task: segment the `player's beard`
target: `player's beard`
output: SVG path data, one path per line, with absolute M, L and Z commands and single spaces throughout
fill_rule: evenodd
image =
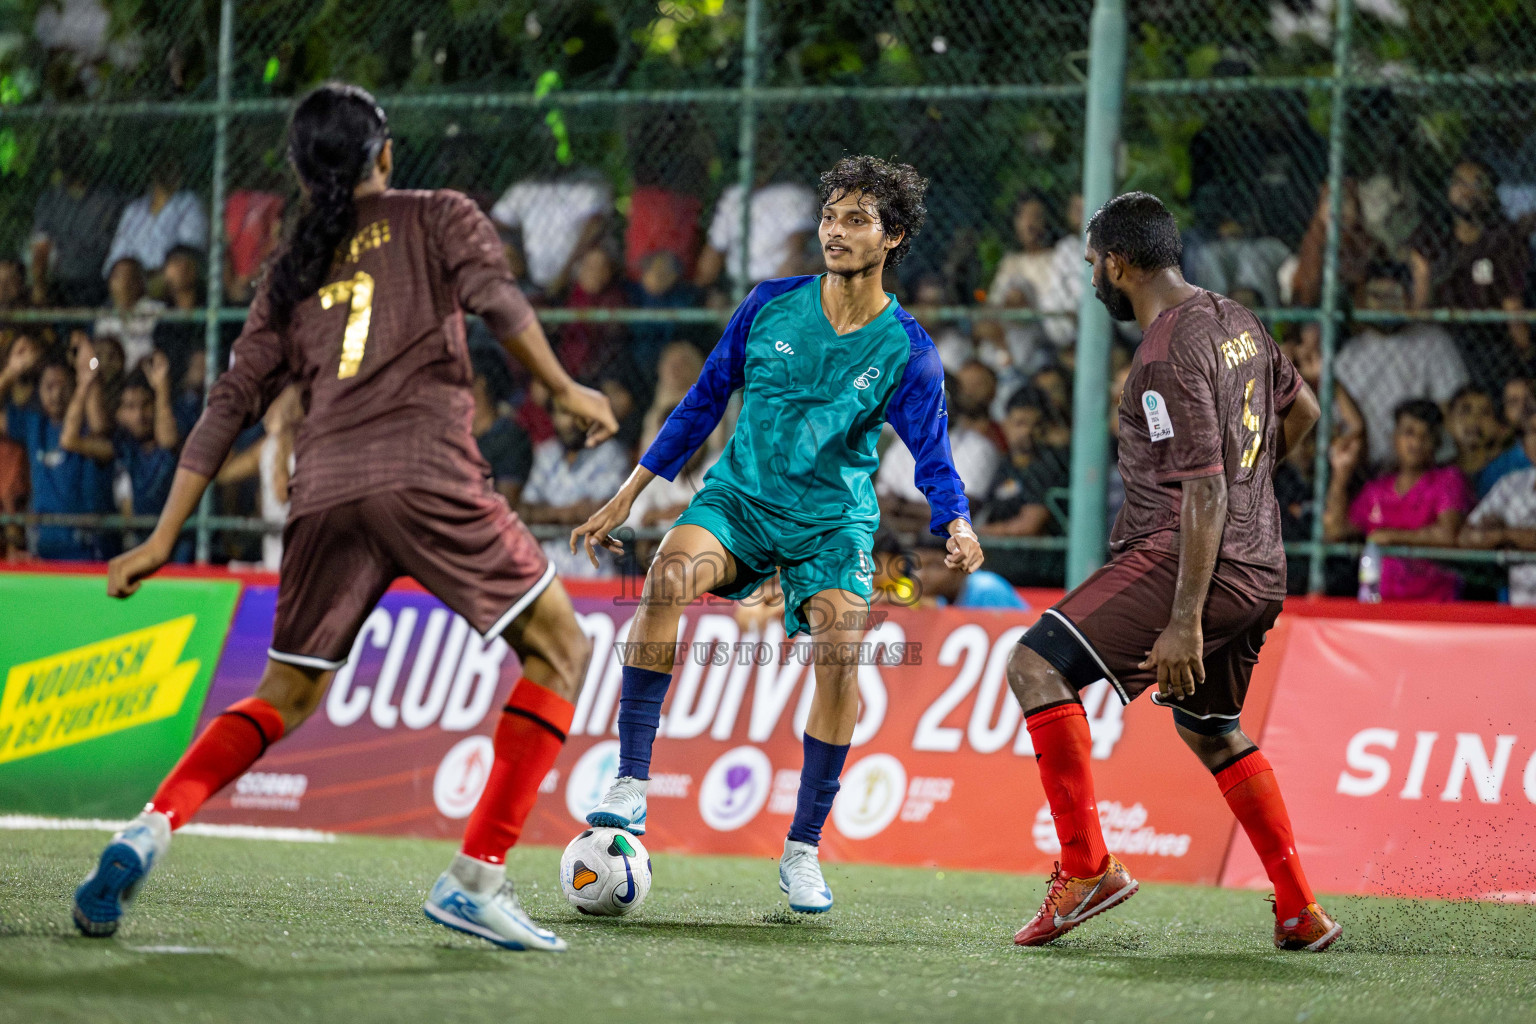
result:
M 828 272 L 846 278 L 852 278 L 862 276 L 872 271 L 877 271 L 884 260 L 884 249 L 877 249 L 870 255 L 869 259 L 858 266 L 850 269 L 845 267 L 834 270 L 828 262 L 827 267 Z M 849 250 L 848 255 L 853 256 L 853 251 Z M 824 262 L 826 255 L 824 250 Z
M 1113 320 L 1127 322 L 1135 319 L 1134 304 L 1127 293 L 1110 282 L 1105 278 L 1095 285 L 1095 296 L 1103 303 Z

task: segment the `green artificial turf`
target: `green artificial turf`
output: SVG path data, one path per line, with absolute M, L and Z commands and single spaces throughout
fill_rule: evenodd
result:
M 581 918 L 566 906 L 557 883 L 557 849 L 515 850 L 510 870 L 531 913 L 569 940 L 572 950 L 563 956 L 505 953 L 427 922 L 419 905 L 454 848 L 437 841 L 347 838 L 326 845 L 183 836 L 147 884 L 114 940 L 77 938 L 69 920 L 68 897 L 104 842 L 104 832 L 0 832 L 0 1021 L 24 1021 L 429 1023 L 519 1021 L 875 1021 L 887 1024 L 944 1020 L 1072 1022 L 1097 1021 L 1375 1022 L 1536 1020 L 1536 907 L 1333 897 L 1325 903 L 1347 928 L 1343 941 L 1321 956 L 1272 949 L 1270 906 L 1256 893 L 1148 884 L 1133 900 L 1046 949 L 1018 950 L 1009 940 L 1043 895 L 1043 878 L 1011 875 L 839 865 L 826 868 L 838 904 L 830 914 L 807 918 L 787 912 L 771 859 L 655 856 L 655 887 L 638 915 L 618 922 Z

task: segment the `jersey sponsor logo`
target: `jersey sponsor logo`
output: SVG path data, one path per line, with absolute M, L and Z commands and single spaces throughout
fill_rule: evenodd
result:
M 787 342 L 781 340 L 775 342 L 774 346 L 777 351 L 784 354 L 793 355 L 795 354 L 794 350 L 791 345 Z
M 1174 430 L 1163 395 L 1154 390 L 1149 390 L 1142 396 L 1142 403 L 1146 416 L 1150 439 L 1153 443 L 1174 438 Z
M 0 701 L 0 762 L 22 759 L 170 717 L 180 711 L 202 662 L 196 659 L 178 663 L 196 622 L 194 614 L 10 667 Z
M 876 366 L 871 366 L 853 380 L 854 388 L 861 390 L 867 389 L 874 380 L 878 379 L 881 375 L 880 371 Z

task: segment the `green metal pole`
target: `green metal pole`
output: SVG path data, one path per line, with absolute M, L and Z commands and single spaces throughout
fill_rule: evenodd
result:
M 751 200 L 755 184 L 757 116 L 756 88 L 759 80 L 761 0 L 748 0 L 743 44 L 743 73 L 740 94 L 738 185 L 742 188 L 741 225 L 740 225 L 739 252 L 741 276 L 729 275 L 730 253 L 727 253 L 728 275 L 732 277 L 733 292 L 738 302 L 745 298 L 750 285 Z
M 1105 307 L 1095 298 L 1087 267 L 1080 305 L 1076 359 L 1066 586 L 1076 587 L 1103 563 L 1106 549 L 1106 476 L 1109 462 L 1108 413 L 1109 354 L 1113 327 Z M 1116 159 L 1119 143 L 1126 62 L 1127 24 L 1124 0 L 1097 0 L 1092 18 L 1084 143 L 1083 197 L 1085 211 L 1093 212 L 1114 196 Z
M 234 9 L 233 0 L 221 0 L 218 54 L 217 103 L 214 121 L 215 131 L 209 220 L 210 230 L 207 267 L 208 279 L 206 317 L 205 405 L 219 372 L 220 358 L 220 310 L 223 302 L 224 230 L 224 210 L 226 193 L 227 159 Z M 196 556 L 197 563 L 205 563 L 209 560 L 211 534 L 209 519 L 213 512 L 211 490 L 205 491 L 197 513 Z
M 1321 376 L 1318 395 L 1321 412 L 1317 427 L 1314 469 L 1314 514 L 1308 588 L 1311 593 L 1321 593 L 1325 586 L 1324 514 L 1328 494 L 1330 467 L 1328 455 L 1331 440 L 1335 385 L 1333 368 L 1339 322 L 1338 258 L 1344 185 L 1345 107 L 1348 97 L 1348 83 L 1352 20 L 1352 0 L 1338 0 L 1336 11 L 1328 161 L 1329 213 L 1326 229 L 1322 289 L 1322 317 L 1320 331 Z

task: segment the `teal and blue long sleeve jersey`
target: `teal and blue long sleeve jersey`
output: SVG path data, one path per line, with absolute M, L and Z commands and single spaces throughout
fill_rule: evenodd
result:
M 967 500 L 950 451 L 942 364 L 932 339 L 893 298 L 872 322 L 846 335 L 837 335 L 822 310 L 819 275 L 765 281 L 753 289 L 734 314 L 697 381 L 671 415 L 640 461 L 647 469 L 670 481 L 719 423 L 731 394 L 741 388 L 744 400 L 734 434 L 705 479 L 707 485 L 728 486 L 768 512 L 807 526 L 878 525 L 879 510 L 871 477 L 879 462 L 875 449 L 883 424 L 888 420 L 916 458 L 916 484 L 930 503 L 932 532 L 944 537 L 947 522 L 970 518 Z

